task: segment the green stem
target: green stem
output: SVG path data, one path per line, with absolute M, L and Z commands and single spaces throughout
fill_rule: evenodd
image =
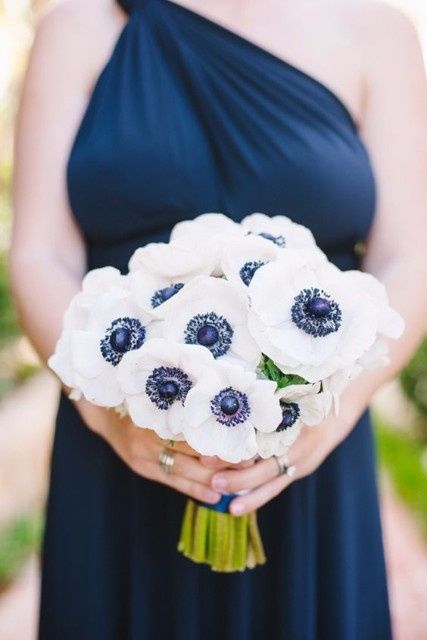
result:
M 218 512 L 188 499 L 185 509 L 178 548 L 184 555 L 195 562 L 208 564 L 214 571 L 223 572 L 230 572 L 241 571 L 265 563 L 266 559 L 260 534 L 258 527 L 256 513 L 235 517 L 228 513 Z

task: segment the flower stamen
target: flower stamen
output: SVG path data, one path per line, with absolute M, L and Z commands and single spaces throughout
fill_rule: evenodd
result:
M 159 410 L 168 410 L 176 400 L 183 405 L 188 393 L 192 387 L 192 383 L 187 374 L 179 368 L 173 367 L 159 367 L 154 369 L 147 379 L 145 391 L 152 403 L 156 405 Z
M 106 331 L 104 338 L 100 341 L 100 348 L 103 358 L 113 366 L 117 366 L 125 354 L 129 351 L 137 349 L 141 347 L 145 340 L 146 330 L 139 320 L 135 318 L 123 317 L 114 320 Z
M 228 322 L 224 317 L 213 312 L 202 314 L 198 314 L 192 318 L 188 323 L 185 330 L 184 337 L 185 343 L 190 344 L 198 344 L 209 349 L 214 357 L 217 358 L 227 353 L 231 347 L 234 331 Z
M 334 332 L 338 331 L 342 323 L 342 312 L 337 302 L 333 300 L 329 294 L 322 290 L 316 287 L 310 287 L 302 290 L 294 299 L 294 303 L 291 309 L 291 317 L 296 326 L 308 334 L 315 338 L 324 337 Z
M 217 421 L 218 422 L 228 427 L 232 427 L 245 422 L 251 414 L 247 395 L 231 387 L 227 387 L 219 392 L 211 401 L 211 410 Z

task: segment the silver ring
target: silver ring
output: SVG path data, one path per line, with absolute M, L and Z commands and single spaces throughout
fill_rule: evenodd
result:
M 169 475 L 172 471 L 175 461 L 175 453 L 171 452 L 171 450 L 165 447 L 159 456 L 158 461 L 160 466 L 165 473 Z
M 278 476 L 285 475 L 291 478 L 295 475 L 296 469 L 295 465 L 287 465 L 287 458 L 284 456 L 281 457 L 277 456 L 272 456 L 276 462 L 278 469 Z

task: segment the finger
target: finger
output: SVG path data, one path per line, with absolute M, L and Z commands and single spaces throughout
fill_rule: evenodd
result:
M 193 457 L 199 457 L 199 454 L 186 443 L 187 442 L 182 441 L 168 440 L 162 439 L 152 430 L 147 428 L 142 430 L 137 428 L 141 436 L 141 440 L 145 443 L 149 440 L 154 444 L 158 446 L 160 450 L 167 448 L 171 449 L 174 451 L 180 451 L 180 452 Z
M 169 447 L 173 449 L 173 451 L 178 451 L 188 456 L 190 456 L 194 458 L 200 458 L 200 454 L 189 446 L 186 442 L 178 441 L 174 441 L 173 445 Z M 169 446 L 168 441 L 165 442 L 166 446 Z
M 224 471 L 215 474 L 212 478 L 212 487 L 217 490 L 223 491 L 234 492 L 257 487 L 264 483 L 269 481 L 278 475 L 278 470 L 277 463 L 273 457 L 269 459 L 260 461 L 248 468 L 237 470 Z
M 157 477 L 154 479 L 196 500 L 210 504 L 216 504 L 221 498 L 221 494 L 213 490 L 208 486 L 191 479 L 177 475 L 174 473 L 167 474 L 157 467 L 155 471 Z
M 231 468 L 236 469 L 246 468 L 251 466 L 255 463 L 255 459 L 244 461 L 236 464 L 225 462 L 227 461 L 222 460 L 216 456 L 201 456 L 200 460 L 203 465 L 211 469 L 218 470 Z
M 284 476 L 279 476 L 255 489 L 246 495 L 237 498 L 232 501 L 229 508 L 231 513 L 237 516 L 254 511 L 268 502 L 275 497 L 291 484 L 293 480 L 286 475 Z
M 205 467 L 199 460 L 187 455 L 180 453 L 174 453 L 174 463 L 172 471 L 174 474 L 188 478 L 204 484 L 210 487 L 212 479 L 213 471 Z

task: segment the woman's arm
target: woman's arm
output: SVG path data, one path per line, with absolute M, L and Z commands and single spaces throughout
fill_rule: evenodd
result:
M 322 427 L 304 429 L 301 436 L 289 451 L 289 462 L 297 467 L 294 479 L 304 477 L 314 471 L 337 445 L 347 436 L 369 404 L 372 395 L 377 388 L 402 368 L 416 348 L 427 328 L 427 83 L 419 43 L 413 27 L 400 13 L 382 4 L 374 4 L 364 25 L 364 39 L 366 43 L 366 89 L 365 110 L 361 132 L 373 162 L 378 192 L 378 204 L 374 223 L 368 241 L 364 269 L 374 274 L 386 285 L 392 304 L 403 316 L 406 326 L 403 337 L 392 345 L 390 365 L 386 368 L 365 373 L 351 384 L 342 397 L 339 416 L 328 418 Z M 257 508 L 270 500 L 291 483 L 287 476 L 277 478 L 277 467 L 274 460 L 260 462 L 248 470 L 221 472 L 213 477 L 213 487 L 234 491 L 258 487 L 245 497 L 236 499 L 230 507 L 236 513 L 243 513 Z
M 10 258 L 10 270 L 13 292 L 22 325 L 43 360 L 49 357 L 61 332 L 63 314 L 71 299 L 78 290 L 86 268 L 84 239 L 69 209 L 65 179 L 67 158 L 73 138 L 87 103 L 92 83 L 109 52 L 121 24 L 109 0 L 95 0 L 89 4 L 80 0 L 68 0 L 45 17 L 38 30 L 25 82 L 17 126 L 14 191 L 14 220 Z M 107 411 L 82 400 L 75 403 L 82 418 L 91 429 L 106 439 L 122 459 L 137 473 L 206 502 L 216 502 L 220 496 L 209 487 L 212 473 L 197 460 L 188 454 L 190 450 L 183 445 L 178 447 L 173 475 L 168 476 L 158 466 L 158 457 L 164 445 L 152 431 L 138 429 L 127 419 L 120 420 L 114 411 Z

